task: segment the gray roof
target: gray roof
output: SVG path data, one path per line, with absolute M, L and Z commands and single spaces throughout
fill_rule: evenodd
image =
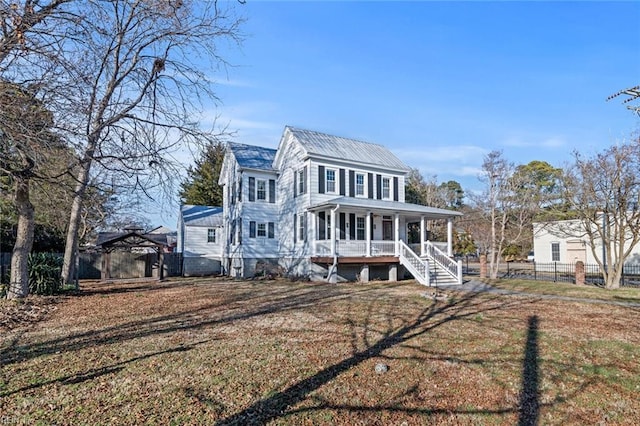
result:
M 355 161 L 367 164 L 405 171 L 411 170 L 407 166 L 385 147 L 381 145 L 325 134 L 320 132 L 305 130 L 287 126 L 288 129 L 299 142 L 310 156 L 319 156 L 351 161 Z
M 223 226 L 223 211 L 222 207 L 210 206 L 186 205 L 181 206 L 181 213 L 184 223 L 189 226 L 210 227 Z
M 458 216 L 462 216 L 462 213 L 456 211 L 431 207 L 422 205 L 392 201 L 363 198 L 347 197 L 341 197 L 325 201 L 310 207 L 309 210 L 319 210 L 337 206 L 358 209 L 364 209 L 378 212 L 383 211 L 391 213 L 394 212 L 400 213 L 405 215 L 426 216 L 430 218 L 445 218 Z
M 233 153 L 239 165 L 243 168 L 273 171 L 273 162 L 277 151 L 274 149 L 256 146 L 242 144 L 230 142 L 228 146 Z

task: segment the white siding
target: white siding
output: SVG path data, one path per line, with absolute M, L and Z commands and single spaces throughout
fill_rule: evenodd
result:
M 547 263 L 552 262 L 552 243 L 558 243 L 560 250 L 560 258 L 559 263 L 574 263 L 576 260 L 576 252 L 569 249 L 575 248 L 579 241 L 583 242 L 585 253 L 585 260 L 587 264 L 593 264 L 597 263 L 596 258 L 589 244 L 589 240 L 583 231 L 584 227 L 579 220 L 568 220 L 545 223 L 534 223 L 534 254 L 536 262 Z M 630 258 L 627 259 L 627 263 L 640 263 L 640 245 L 635 247 Z M 595 254 L 601 260 L 603 249 L 601 239 L 595 242 Z

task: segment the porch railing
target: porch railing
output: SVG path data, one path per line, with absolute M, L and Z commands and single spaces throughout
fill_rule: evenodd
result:
M 399 255 L 400 261 L 414 277 L 419 282 L 424 285 L 429 285 L 429 274 L 427 261 L 419 257 L 414 250 L 402 241 L 399 241 L 400 257 Z
M 461 262 L 453 259 L 448 256 L 434 244 L 426 241 L 424 249 L 424 255 L 436 263 L 451 276 L 457 280 L 461 285 L 462 281 L 462 267 Z
M 336 254 L 339 256 L 366 256 L 367 250 L 367 242 L 358 240 L 354 241 L 342 240 L 338 240 L 336 243 Z M 371 240 L 371 256 L 395 256 L 395 241 L 379 240 Z M 316 256 L 331 256 L 331 241 L 326 240 L 314 241 L 314 252 Z

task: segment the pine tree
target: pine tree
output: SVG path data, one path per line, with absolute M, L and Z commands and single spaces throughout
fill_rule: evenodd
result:
M 187 171 L 188 176 L 186 180 L 181 183 L 180 198 L 184 204 L 218 206 L 222 206 L 223 200 L 223 189 L 218 183 L 220 173 L 225 152 L 225 146 L 222 142 L 212 143 L 208 145 L 201 158 L 195 161 L 195 166 L 190 166 Z

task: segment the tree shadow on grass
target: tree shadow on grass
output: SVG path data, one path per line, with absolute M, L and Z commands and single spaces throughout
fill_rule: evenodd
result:
M 369 340 L 365 335 L 366 346 L 362 349 L 352 340 L 353 355 L 339 362 L 325 368 L 313 375 L 292 385 L 281 391 L 257 402 L 241 411 L 222 419 L 216 424 L 220 425 L 263 424 L 290 414 L 289 409 L 305 399 L 315 390 L 335 379 L 341 374 L 369 359 L 383 356 L 383 352 L 394 347 L 405 343 L 410 340 L 430 332 L 451 321 L 458 320 L 480 313 L 503 308 L 507 305 L 521 304 L 527 302 L 501 299 L 497 297 L 490 297 L 469 293 L 456 300 L 433 303 L 423 309 L 415 319 L 399 327 L 393 328 L 389 322 L 388 329 L 381 338 L 376 341 Z M 363 407 L 349 407 L 355 411 L 368 409 Z M 505 408 L 504 412 L 513 412 L 516 408 Z M 368 320 L 365 320 L 366 327 L 369 327 Z M 425 409 L 425 413 L 433 411 Z
M 262 316 L 330 303 L 341 298 L 353 297 L 371 290 L 364 287 L 357 290 L 328 285 L 294 286 L 286 286 L 276 289 L 272 287 L 251 284 L 245 292 L 235 288 L 229 298 L 223 298 L 219 303 L 211 303 L 196 309 L 185 310 L 169 315 L 162 315 L 68 335 L 39 343 L 20 345 L 18 337 L 0 350 L 0 366 L 5 366 L 50 354 L 81 350 L 85 348 L 124 342 L 135 339 L 187 330 L 199 330 Z
M 205 343 L 204 341 L 188 345 L 180 345 L 176 347 L 160 351 L 150 353 L 131 358 L 127 360 L 113 364 L 97 368 L 90 369 L 81 373 L 77 373 L 35 383 L 16 389 L 8 391 L 0 392 L 0 398 L 10 396 L 22 392 L 49 385 L 55 383 L 60 383 L 64 385 L 76 384 L 95 379 L 104 375 L 117 373 L 124 369 L 129 364 L 146 359 L 171 353 L 191 351 L 197 344 Z

